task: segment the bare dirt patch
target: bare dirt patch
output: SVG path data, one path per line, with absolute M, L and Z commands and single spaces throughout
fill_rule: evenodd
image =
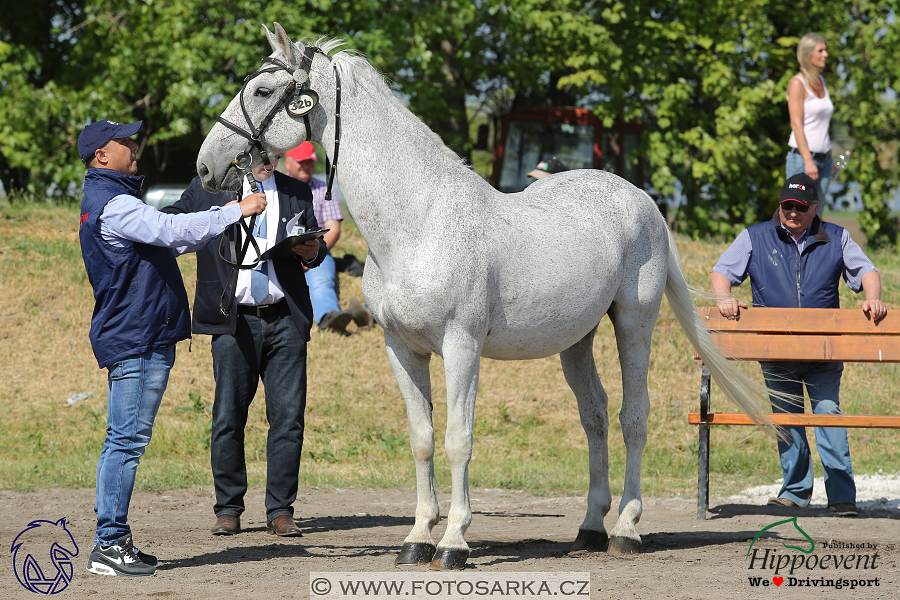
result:
M 30 492 L 0 491 L 0 537 L 6 549 L 31 520 L 67 518 L 80 551 L 73 581 L 57 598 L 183 598 L 208 599 L 309 598 L 309 573 L 331 571 L 398 572 L 393 561 L 413 523 L 415 496 L 414 490 L 302 489 L 295 507 L 304 538 L 281 539 L 265 534 L 263 490 L 251 489 L 242 523 L 245 532 L 233 537 L 211 536 L 213 496 L 210 487 L 164 492 L 135 492 L 129 517 L 138 547 L 161 558 L 158 576 L 133 580 L 92 575 L 85 568 L 94 528 L 92 489 L 59 489 Z M 749 596 L 774 597 L 775 588 L 751 588 L 747 576 L 773 577 L 769 570 L 748 570 L 746 555 L 751 541 L 762 528 L 795 515 L 804 531 L 819 545 L 829 542 L 877 545 L 878 561 L 875 570 L 814 572 L 814 577 L 879 577 L 880 586 L 856 590 L 828 588 L 829 598 L 900 598 L 900 512 L 894 503 L 872 504 L 857 519 L 836 518 L 820 505 L 801 510 L 782 509 L 723 498 L 711 498 L 713 509 L 706 521 L 697 521 L 695 500 L 682 498 L 646 499 L 643 518 L 638 528 L 644 542 L 642 555 L 623 559 L 602 553 L 567 553 L 584 514 L 584 497 L 536 496 L 514 491 L 477 489 L 472 491 L 473 522 L 466 536 L 472 549 L 467 572 L 591 572 L 591 597 L 743 600 Z M 790 525 L 772 529 L 757 547 L 785 553 L 782 542 L 797 546 L 806 540 Z M 0 598 L 35 598 L 16 581 L 10 557 L 0 572 Z M 776 591 L 785 598 L 821 598 L 823 591 L 785 586 Z M 411 576 L 428 576 L 428 567 L 403 567 Z M 440 495 L 443 516 L 450 504 L 446 489 Z M 445 525 L 443 518 L 434 533 L 438 541 Z M 606 520 L 607 529 L 614 525 L 613 510 Z M 855 552 L 846 550 L 829 550 L 834 554 Z

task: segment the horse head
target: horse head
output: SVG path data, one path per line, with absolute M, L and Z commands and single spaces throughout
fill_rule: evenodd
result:
M 263 66 L 244 80 L 242 88 L 217 120 L 201 146 L 197 162 L 197 171 L 205 188 L 211 191 L 240 190 L 242 174 L 262 162 L 276 159 L 305 140 L 321 141 L 327 127 L 334 124 L 332 118 L 335 93 L 334 79 L 327 51 L 343 44 L 340 40 L 329 41 L 324 49 L 293 43 L 280 25 L 275 22 L 274 33 L 263 27 L 273 52 L 263 62 Z

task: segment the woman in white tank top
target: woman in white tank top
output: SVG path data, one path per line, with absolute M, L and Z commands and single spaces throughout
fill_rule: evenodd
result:
M 786 178 L 803 171 L 815 181 L 820 207 L 824 202 L 833 167 L 829 126 L 834 108 L 824 79 L 821 75 L 828 55 L 824 38 L 816 33 L 808 33 L 798 42 L 797 55 L 801 71 L 790 80 L 787 97 L 792 132 L 789 142 L 789 149 L 786 159 Z

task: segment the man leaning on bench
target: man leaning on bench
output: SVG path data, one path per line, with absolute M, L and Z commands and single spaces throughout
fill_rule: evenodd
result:
M 843 228 L 823 221 L 817 216 L 818 200 L 814 182 L 805 172 L 788 178 L 782 189 L 778 208 L 772 220 L 746 228 L 722 255 L 710 274 L 711 285 L 721 316 L 734 320 L 746 306 L 731 295 L 731 286 L 740 285 L 749 275 L 754 307 L 839 308 L 839 284 L 842 276 L 854 292 L 865 291 L 862 309 L 876 322 L 884 318 L 888 310 L 881 300 L 880 276 L 871 261 Z M 840 414 L 839 393 L 843 362 L 776 362 L 760 361 L 768 389 L 802 397 L 804 382 L 814 415 Z M 817 451 L 822 460 L 829 509 L 841 516 L 857 516 L 856 496 L 846 427 L 815 427 Z M 767 502 L 772 506 L 807 507 L 813 494 L 813 468 L 805 427 L 787 427 L 790 441 L 779 440 L 778 445 L 784 481 L 781 491 Z M 802 413 L 804 408 L 770 396 L 774 413 Z

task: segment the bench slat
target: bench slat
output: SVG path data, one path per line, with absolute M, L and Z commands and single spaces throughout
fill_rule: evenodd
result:
M 900 429 L 900 416 L 846 415 L 828 415 L 794 414 L 777 413 L 767 415 L 776 423 L 783 426 L 823 427 L 829 426 L 851 428 L 877 428 Z M 747 415 L 742 413 L 708 413 L 708 423 L 712 425 L 756 425 Z M 689 424 L 695 425 L 700 424 L 700 413 L 689 413 Z
M 727 357 L 753 361 L 762 360 L 772 361 L 831 362 L 900 362 L 900 338 L 893 338 L 881 335 L 855 336 L 811 335 L 727 334 L 712 333 L 712 337 L 717 346 Z
M 729 320 L 722 317 L 716 307 L 698 307 L 698 312 L 710 330 L 736 332 L 757 333 L 830 334 L 861 335 L 867 334 L 900 335 L 900 320 L 895 311 L 889 311 L 886 317 L 876 324 L 860 309 L 809 309 L 787 308 L 758 308 L 742 309 L 740 318 L 736 320 Z

